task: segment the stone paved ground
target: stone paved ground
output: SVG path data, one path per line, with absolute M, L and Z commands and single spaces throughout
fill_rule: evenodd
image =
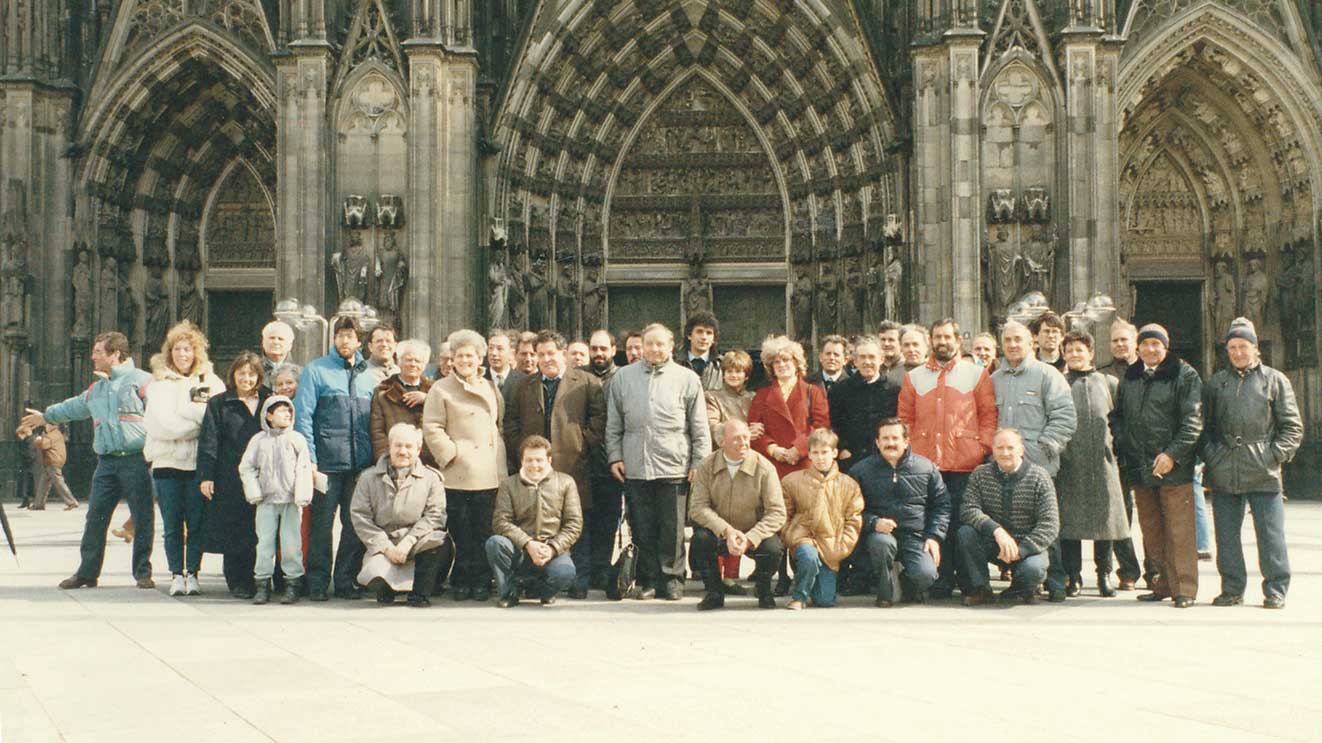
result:
M 1103 600 L 1091 590 L 1063 605 L 974 610 L 947 603 L 880 611 L 858 598 L 832 610 L 758 611 L 748 598 L 715 615 L 696 613 L 696 585 L 683 603 L 563 602 L 551 609 L 529 606 L 507 611 L 442 601 L 430 609 L 378 608 L 373 602 L 256 606 L 227 598 L 218 575 L 204 575 L 202 597 L 176 600 L 165 595 L 164 557 L 157 545 L 157 591 L 137 591 L 127 577 L 128 547 L 119 541 L 110 547 L 102 588 L 65 593 L 53 586 L 73 569 L 83 513 L 9 511 L 20 540 L 20 564 L 0 555 L 0 738 L 3 743 L 188 741 L 192 743 L 367 743 L 410 740 L 665 741 L 759 740 L 790 741 L 1198 741 L 1322 741 L 1322 504 L 1295 502 L 1287 506 L 1294 584 L 1286 611 L 1263 611 L 1251 569 L 1250 606 L 1223 610 L 1207 604 L 1217 591 L 1215 569 L 1204 561 L 1199 606 L 1186 611 L 1137 603 L 1131 594 Z

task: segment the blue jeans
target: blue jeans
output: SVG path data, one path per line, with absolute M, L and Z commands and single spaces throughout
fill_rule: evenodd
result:
M 923 537 L 919 534 L 882 534 L 874 531 L 863 535 L 854 554 L 865 553 L 877 579 L 875 589 L 879 598 L 893 602 L 899 598 L 896 593 L 900 587 L 895 565 L 897 560 L 904 568 L 904 580 L 912 591 L 919 593 L 926 591 L 935 583 L 939 574 L 936 564 L 925 550 Z M 955 556 L 943 553 L 943 563 L 955 560 Z
M 1210 552 L 1212 543 L 1212 527 L 1207 512 L 1205 495 L 1202 487 L 1203 467 L 1200 462 L 1195 469 L 1193 484 L 1193 491 L 1195 511 L 1195 534 L 1196 548 L 1199 553 Z
M 1027 555 L 1021 554 L 1021 559 L 1008 565 L 998 560 L 999 547 L 992 536 L 982 534 L 968 524 L 959 528 L 959 548 L 960 570 L 972 590 L 990 587 L 989 562 L 995 562 L 1003 567 L 1013 567 L 1013 577 L 1010 590 L 1021 595 L 1034 594 L 1046 576 L 1049 560 L 1045 551 Z
M 260 503 L 255 509 L 255 526 L 258 540 L 254 573 L 258 585 L 270 579 L 274 572 L 274 563 L 278 538 L 281 569 L 286 580 L 301 578 L 304 574 L 301 539 L 301 507 L 292 502 L 281 504 Z
M 334 590 L 352 590 L 362 566 L 364 548 L 351 522 L 350 505 L 358 476 L 356 472 L 328 473 L 328 492 L 315 493 L 311 507 L 311 528 L 307 566 L 308 585 L 310 590 L 326 590 L 332 578 L 332 548 L 333 530 L 337 507 L 339 511 L 341 531 L 333 572 Z
M 810 597 L 818 607 L 833 607 L 836 603 L 837 574 L 823 563 L 815 546 L 811 544 L 802 544 L 794 549 L 794 579 L 791 598 L 807 604 Z
M 1286 597 L 1291 577 L 1284 531 L 1284 512 L 1283 499 L 1281 493 L 1259 493 L 1240 495 L 1224 494 L 1217 492 L 1213 494 L 1217 567 L 1222 579 L 1222 594 L 1243 595 L 1247 581 L 1241 536 L 1242 524 L 1246 502 L 1252 514 L 1257 543 L 1259 569 L 1263 578 L 1262 589 L 1264 596 Z
M 204 509 L 204 501 L 197 478 L 184 479 L 154 477 L 153 481 L 161 516 L 164 545 L 169 569 L 172 574 L 198 573 L 202 559 L 201 538 Z
M 154 514 L 150 471 L 141 453 L 124 456 L 100 456 L 93 475 L 86 519 L 80 547 L 80 564 L 76 572 L 77 576 L 89 579 L 99 579 L 103 564 L 107 530 L 114 511 L 121 499 L 126 501 L 135 526 L 132 550 L 132 569 L 135 579 L 150 578 L 153 573 L 150 560 L 154 538 Z
M 517 598 L 519 574 L 530 574 L 537 585 L 537 599 L 550 598 L 574 584 L 575 570 L 573 562 L 569 555 L 557 555 L 544 566 L 535 566 L 523 550 L 516 550 L 511 540 L 501 535 L 493 535 L 485 541 L 486 556 L 495 577 L 498 596 L 502 598 Z

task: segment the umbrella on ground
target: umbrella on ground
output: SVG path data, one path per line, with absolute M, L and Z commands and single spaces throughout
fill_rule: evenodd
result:
M 17 560 L 16 547 L 11 526 L 9 522 L 2 503 L 0 503 L 0 527 L 2 527 L 11 552 Z

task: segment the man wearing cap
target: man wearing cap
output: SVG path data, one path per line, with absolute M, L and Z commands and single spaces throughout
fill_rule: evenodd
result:
M 1203 427 L 1202 386 L 1197 370 L 1169 352 L 1169 334 L 1163 326 L 1149 323 L 1141 328 L 1137 337 L 1139 361 L 1129 367 L 1118 387 L 1116 402 L 1110 421 L 1123 479 L 1133 488 L 1143 537 L 1145 556 L 1153 561 L 1158 573 L 1151 592 L 1137 596 L 1140 601 L 1159 601 L 1172 597 L 1177 608 L 1193 606 L 1198 586 L 1193 479 L 1195 450 Z
M 1216 607 L 1242 604 L 1247 579 L 1240 533 L 1246 504 L 1252 512 L 1265 608 L 1283 609 L 1291 577 L 1284 534 L 1284 515 L 1281 465 L 1291 460 L 1303 440 L 1303 425 L 1292 387 L 1284 374 L 1261 363 L 1254 324 L 1242 316 L 1232 322 L 1225 340 L 1230 366 L 1215 373 L 1202 390 L 1206 428 L 1202 436 L 1201 456 L 1206 465 L 1203 485 L 1213 496 L 1217 567 L 1221 577 L 1221 593 L 1212 601 Z

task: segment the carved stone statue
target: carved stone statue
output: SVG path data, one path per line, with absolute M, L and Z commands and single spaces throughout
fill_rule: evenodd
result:
M 162 266 L 152 266 L 144 286 L 145 328 L 145 342 L 150 349 L 163 340 L 168 330 L 169 322 L 170 300 Z
M 364 301 L 369 297 L 368 291 L 370 279 L 375 276 L 380 277 L 380 264 L 374 261 L 370 249 L 364 246 L 361 234 L 356 231 L 349 231 L 347 239 L 347 247 L 342 251 L 338 251 L 332 255 L 331 262 L 337 284 L 338 300 L 342 302 L 352 298 Z
M 1270 287 L 1264 268 L 1264 258 L 1260 253 L 1248 258 L 1247 269 L 1247 274 L 1243 282 L 1242 291 L 1244 316 L 1254 323 L 1255 327 L 1264 328 L 1265 313 Z
M 1285 349 L 1285 368 L 1293 368 L 1311 365 L 1316 360 L 1314 334 L 1316 303 L 1316 285 L 1309 245 L 1304 241 L 1295 246 L 1284 246 L 1282 250 L 1282 263 L 1277 278 L 1279 301 L 1279 313 Z
M 179 269 L 177 273 L 178 287 L 178 316 L 180 320 L 187 319 L 199 324 L 202 316 L 200 298 L 196 282 L 196 272 L 191 269 Z
M 1050 201 L 1045 187 L 1032 187 L 1024 189 L 1024 222 L 1038 224 L 1044 224 L 1050 222 Z
M 367 198 L 361 195 L 351 194 L 346 197 L 343 204 L 343 224 L 346 228 L 355 229 L 369 226 L 370 222 L 369 204 Z
M 890 246 L 887 250 L 888 257 L 885 270 L 885 319 L 897 322 L 901 320 L 901 311 L 903 292 L 903 278 L 904 268 L 898 250 Z
M 507 313 L 510 294 L 513 282 L 509 275 L 503 255 L 505 251 L 495 251 L 492 255 L 488 271 L 489 296 L 488 313 L 488 322 L 492 328 L 506 328 L 508 320 Z
M 98 290 L 100 294 L 99 313 L 99 323 L 102 330 L 114 330 L 117 318 L 116 302 L 118 294 L 118 275 L 115 257 L 107 255 L 102 260 Z
M 575 310 L 577 302 L 577 283 L 574 278 L 572 265 L 564 262 L 557 262 L 554 291 L 555 299 L 556 329 L 567 337 L 576 334 Z
M 684 283 L 684 296 L 685 316 L 689 317 L 698 312 L 710 309 L 711 304 L 710 295 L 710 284 L 703 271 L 701 264 L 691 264 L 689 277 Z
M 376 307 L 389 315 L 387 321 L 395 322 L 402 304 L 402 296 L 409 277 L 409 268 L 406 256 L 397 246 L 395 233 L 387 232 L 380 252 L 377 257 L 378 274 Z
M 790 299 L 793 328 L 796 339 L 802 342 L 809 342 L 812 334 L 813 284 L 808 266 L 800 266 L 795 269 L 794 282 Z
M 92 291 L 92 272 L 90 251 L 83 247 L 78 253 L 76 265 L 73 270 L 71 280 L 73 313 L 71 335 L 75 338 L 86 339 L 91 333 L 94 298 Z
M 1048 297 L 1052 295 L 1054 283 L 1054 272 L 1055 254 L 1054 235 L 1044 230 L 1034 235 L 1024 242 L 1023 251 L 1024 291 L 1039 291 Z
M 1233 264 L 1228 258 L 1214 262 L 1214 276 L 1212 288 L 1212 336 L 1219 341 L 1237 315 L 1237 290 L 1233 274 Z
M 26 297 L 28 290 L 28 275 L 26 269 L 23 246 L 18 237 L 11 233 L 6 235 L 3 241 L 3 259 L 0 265 L 0 281 L 3 285 L 3 300 L 0 306 L 0 314 L 4 319 L 5 327 L 26 328 Z
M 832 262 L 824 262 L 821 266 L 821 274 L 816 283 L 816 300 L 815 305 L 817 326 L 825 333 L 836 332 L 838 327 L 839 303 L 838 279 L 835 267 Z
M 1007 223 L 1014 220 L 1016 201 L 1012 189 L 993 189 L 989 196 L 987 223 Z
M 873 328 L 880 320 L 887 319 L 886 282 L 886 271 L 888 267 L 885 261 L 887 252 L 878 255 L 874 255 L 867 272 L 866 285 L 866 305 L 864 321 L 866 328 Z
M 841 326 L 846 333 L 853 334 L 862 331 L 862 317 L 866 307 L 867 294 L 866 279 L 863 267 L 862 259 L 856 256 L 851 256 L 845 260 L 844 277 L 844 292 L 846 301 Z
M 126 280 L 123 285 L 125 290 L 120 295 L 117 307 L 118 311 L 117 329 L 130 339 L 131 344 L 135 339 L 139 304 L 130 286 Z
M 528 301 L 527 324 L 528 329 L 535 331 L 549 328 L 549 316 L 548 305 L 550 294 L 547 259 L 543 257 L 537 257 L 532 260 L 532 264 L 525 278 Z
M 1017 248 L 1003 229 L 998 229 L 987 247 L 987 279 L 989 298 L 994 315 L 1003 316 L 1009 306 L 1022 292 L 1024 283 L 1021 265 L 1023 260 Z
M 582 309 L 583 331 L 587 333 L 603 326 L 603 309 L 605 305 L 607 290 L 606 286 L 600 282 L 600 269 L 595 266 L 584 266 L 582 274 Z

